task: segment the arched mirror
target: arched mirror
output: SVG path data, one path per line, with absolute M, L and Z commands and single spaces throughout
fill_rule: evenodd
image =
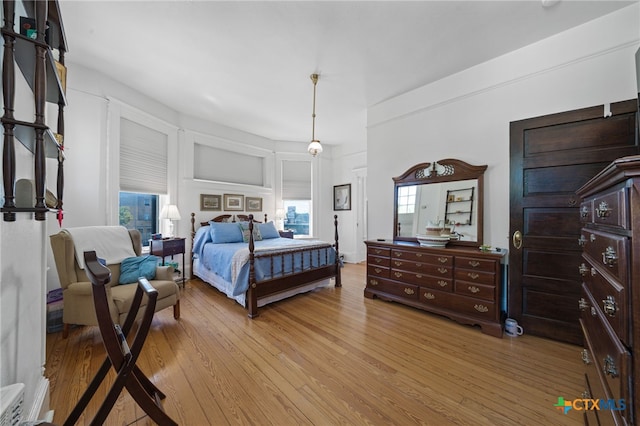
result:
M 431 163 L 423 163 L 413 166 L 402 175 L 394 178 L 394 240 L 418 242 L 418 236 L 427 233 L 427 227 L 433 228 L 442 227 L 452 234 L 447 245 L 464 246 L 479 246 L 483 244 L 483 177 L 487 166 L 474 166 L 460 160 L 452 159 L 446 159 Z

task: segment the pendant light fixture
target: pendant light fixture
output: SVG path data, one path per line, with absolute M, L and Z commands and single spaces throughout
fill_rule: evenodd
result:
M 312 124 L 312 139 L 308 147 L 308 151 L 311 155 L 315 157 L 319 153 L 323 151 L 322 145 L 321 145 L 320 141 L 315 139 L 315 121 L 316 113 L 315 115 L 316 93 L 316 87 L 319 76 L 318 74 L 311 74 L 310 78 L 311 78 L 314 86 L 313 95 L 313 101 Z

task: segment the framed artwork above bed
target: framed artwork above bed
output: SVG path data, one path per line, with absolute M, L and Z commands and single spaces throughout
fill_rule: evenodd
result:
M 218 211 L 222 210 L 222 199 L 221 195 L 200 194 L 200 211 Z
M 248 212 L 261 212 L 262 210 L 262 198 L 258 197 L 246 197 L 245 200 L 245 210 Z
M 224 211 L 243 211 L 244 207 L 244 195 L 234 194 L 224 194 L 223 199 Z

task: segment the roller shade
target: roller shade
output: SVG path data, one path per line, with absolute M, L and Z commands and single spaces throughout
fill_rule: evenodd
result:
M 284 200 L 311 200 L 311 163 L 307 161 L 298 161 L 284 160 L 282 163 L 282 196 Z
M 121 191 L 155 194 L 167 194 L 168 140 L 167 135 L 150 128 L 141 125 L 126 119 L 121 119 L 120 128 L 120 154 L 119 179 Z

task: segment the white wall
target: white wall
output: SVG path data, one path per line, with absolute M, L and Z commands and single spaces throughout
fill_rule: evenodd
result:
M 447 158 L 457 158 L 475 165 L 489 165 L 485 175 L 484 232 L 485 243 L 497 247 L 509 247 L 509 122 L 517 120 L 633 98 L 637 97 L 634 56 L 640 41 L 640 7 L 637 3 L 610 15 L 469 69 L 371 108 L 368 117 L 368 160 L 369 238 L 391 238 L 393 234 L 393 177 L 401 174 L 415 164 Z

